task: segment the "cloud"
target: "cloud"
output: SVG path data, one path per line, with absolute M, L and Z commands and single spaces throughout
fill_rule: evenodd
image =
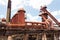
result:
M 12 10 L 17 9 L 20 7 L 23 7 L 22 2 L 22 0 L 11 0 L 12 2 Z
M 60 22 L 60 18 L 58 18 L 59 23 Z
M 56 16 L 60 15 L 60 10 L 55 11 L 51 12 L 52 15 Z
M 27 13 L 27 20 L 25 21 L 29 21 L 38 22 L 38 20 L 42 21 L 38 18 L 40 18 L 38 15 L 36 16 L 31 15 L 33 14 Z M 58 17 L 60 14 L 60 10 L 56 10 L 58 11 L 49 12 L 60 22 L 60 17 Z
M 0 0 L 0 5 L 6 6 L 7 4 L 7 0 Z
M 38 19 L 41 17 L 37 16 L 33 16 L 33 15 L 29 13 L 26 15 L 27 17 L 26 21 L 38 22 Z
M 12 10 L 13 10 L 23 7 L 24 8 L 26 6 L 30 6 L 36 9 L 40 9 L 40 6 L 43 5 L 47 5 L 52 4 L 50 3 L 54 0 L 11 0 L 12 2 Z M 6 5 L 7 5 L 8 0 L 0 0 L 0 4 L 5 6 Z
M 34 8 L 39 9 L 41 5 L 42 6 L 47 5 L 52 4 L 50 3 L 54 0 L 29 0 L 29 6 L 32 6 Z
M 6 18 L 5 15 L 6 14 L 2 14 L 1 10 L 0 13 L 0 18 Z
M 5 5 L 5 2 L 2 0 L 0 0 L 0 4 Z
M 21 7 L 28 6 L 30 6 L 36 9 L 39 9 L 41 5 L 47 5 L 52 4 L 50 3 L 54 0 L 43 0 L 45 1 L 41 0 L 11 0 L 12 2 L 12 10 L 17 9 Z
M 0 18 L 5 18 L 4 15 L 0 15 Z
M 18 9 L 21 8 L 25 8 L 24 5 L 25 7 L 28 3 L 28 0 L 11 0 L 12 2 L 12 10 Z
M 56 10 L 58 11 L 54 11 L 50 13 L 60 22 L 60 16 L 59 18 L 60 14 L 60 10 Z

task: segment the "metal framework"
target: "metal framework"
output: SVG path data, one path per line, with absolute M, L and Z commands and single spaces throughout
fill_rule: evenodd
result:
M 12 17 L 12 19 L 10 20 L 10 14 L 11 14 L 11 1 L 10 0 L 8 1 L 8 10 L 7 10 L 7 17 L 6 17 L 6 20 L 4 19 L 4 20 L 2 20 L 2 22 L 0 22 L 0 36 L 1 38 L 0 38 L 1 40 L 59 40 L 59 37 L 60 37 L 60 32 L 59 31 L 60 31 L 60 29 L 57 28 L 57 26 L 55 27 L 52 21 L 53 20 L 60 27 L 60 25 L 59 22 L 57 20 L 53 15 L 50 14 L 50 12 L 47 11 L 46 9 L 47 7 L 43 7 L 40 9 L 41 10 L 41 14 L 39 16 L 41 16 L 42 17 L 42 22 L 28 22 L 28 21 L 25 21 L 25 12 L 26 12 L 22 7 L 20 10 L 18 10 L 18 12 Z M 51 19 L 48 18 L 49 15 Z M 4 23 L 6 21 L 6 23 Z M 51 19 L 53 19 L 51 20 Z

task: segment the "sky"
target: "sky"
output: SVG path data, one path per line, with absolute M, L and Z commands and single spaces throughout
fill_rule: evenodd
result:
M 45 6 L 46 5 L 47 6 L 47 10 L 60 22 L 60 7 L 59 3 L 60 5 L 60 0 L 11 0 L 12 4 L 11 9 L 12 7 L 11 12 L 11 17 L 12 19 L 13 15 L 15 15 L 20 8 L 25 8 L 23 9 L 27 12 L 25 13 L 27 18 L 26 21 L 33 21 L 34 22 L 35 20 L 35 22 L 40 21 L 41 21 L 41 17 L 39 16 L 40 12 L 40 10 L 41 6 Z M 6 18 L 7 8 L 7 6 L 8 0 L 0 0 L 0 18 Z

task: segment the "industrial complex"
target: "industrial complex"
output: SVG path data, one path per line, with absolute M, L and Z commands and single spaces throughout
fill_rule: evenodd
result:
M 6 19 L 4 18 L 0 19 L 0 40 L 60 40 L 60 24 L 58 20 L 48 11 L 46 6 L 42 7 L 41 6 L 40 12 L 42 13 L 37 16 L 40 16 L 42 21 L 40 22 L 35 22 L 25 21 L 26 17 L 25 16 L 26 10 L 23 9 L 25 8 L 20 8 L 15 15 L 11 18 L 11 0 L 8 0 L 8 4 L 7 11 Z M 54 21 L 54 22 L 53 23 L 53 21 Z

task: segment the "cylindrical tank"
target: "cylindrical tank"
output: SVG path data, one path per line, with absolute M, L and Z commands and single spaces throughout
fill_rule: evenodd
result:
M 21 7 L 19 11 L 18 9 L 18 23 L 20 24 L 24 24 L 25 22 L 25 10 L 22 8 Z
M 15 24 L 25 24 L 25 13 L 26 11 L 22 8 L 20 8 L 16 14 L 12 17 L 12 23 Z

